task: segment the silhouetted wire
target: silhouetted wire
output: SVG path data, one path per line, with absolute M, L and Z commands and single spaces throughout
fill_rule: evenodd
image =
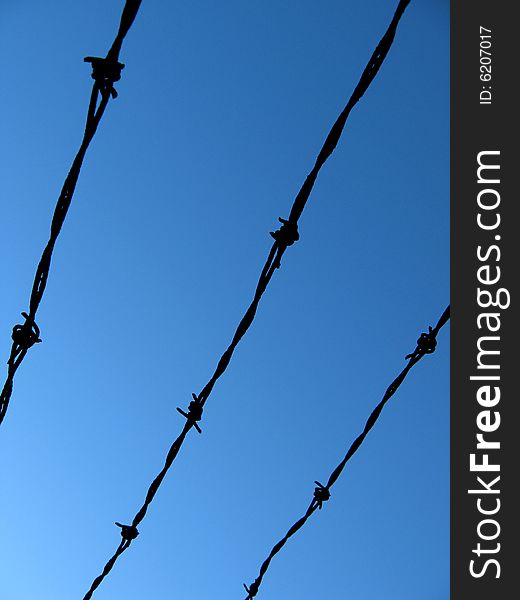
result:
M 395 393 L 403 382 L 411 368 L 420 361 L 424 355 L 434 353 L 437 344 L 436 337 L 441 328 L 446 324 L 450 317 L 450 306 L 448 306 L 433 329 L 429 327 L 429 333 L 422 333 L 418 340 L 414 352 L 405 357 L 409 362 L 387 389 L 382 399 L 372 412 L 369 417 L 362 432 L 354 441 L 349 448 L 344 458 L 332 472 L 325 486 L 316 480 L 316 486 L 313 497 L 304 515 L 291 526 L 285 535 L 278 543 L 274 545 L 270 553 L 260 568 L 259 575 L 249 587 L 243 584 L 248 594 L 245 600 L 251 600 L 257 595 L 264 576 L 274 556 L 280 552 L 290 538 L 298 532 L 317 509 L 321 510 L 323 503 L 330 499 L 330 490 L 341 474 L 347 463 L 360 447 L 368 434 L 377 421 L 385 405 Z
M 279 218 L 281 225 L 280 229 L 270 233 L 275 240 L 271 248 L 259 279 L 252 302 L 246 311 L 236 330 L 229 346 L 222 355 L 212 376 L 199 394 L 192 393 L 193 399 L 189 404 L 187 411 L 176 409 L 187 419 L 182 431 L 170 447 L 163 467 L 150 486 L 146 495 L 144 503 L 135 516 L 131 525 L 125 525 L 121 532 L 122 541 L 114 554 L 106 564 L 101 574 L 95 579 L 83 600 L 89 600 L 95 590 L 111 570 L 119 556 L 129 547 L 131 542 L 138 534 L 137 526 L 141 523 L 165 476 L 172 465 L 189 431 L 194 427 L 201 432 L 198 422 L 202 417 L 203 408 L 216 382 L 227 369 L 236 347 L 253 322 L 260 301 L 276 269 L 280 267 L 282 258 L 286 249 L 299 239 L 298 222 L 308 199 L 320 170 L 334 150 L 340 138 L 347 119 L 353 107 L 362 97 L 375 77 L 392 44 L 399 21 L 410 0 L 401 0 L 387 30 L 374 51 L 350 99 L 332 127 L 319 153 L 314 166 L 310 172 L 295 199 L 288 219 Z
M 83 139 L 64 183 L 57 202 L 51 224 L 50 236 L 37 267 L 29 303 L 29 313 L 21 312 L 25 323 L 15 325 L 12 334 L 12 345 L 10 355 L 7 363 L 8 367 L 7 377 L 0 395 L 0 424 L 3 422 L 12 393 L 15 374 L 30 348 L 36 343 L 41 342 L 39 329 L 35 319 L 47 283 L 53 250 L 70 206 L 85 155 L 107 106 L 110 96 L 117 97 L 113 84 L 119 80 L 124 65 L 118 62 L 122 43 L 132 24 L 142 0 L 126 0 L 121 19 L 119 30 L 112 46 L 107 54 L 106 58 L 87 57 L 83 60 L 92 64 L 92 77 L 94 81 L 89 104 Z

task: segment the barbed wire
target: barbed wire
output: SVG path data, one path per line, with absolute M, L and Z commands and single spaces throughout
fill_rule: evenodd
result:
M 272 560 L 282 549 L 291 537 L 298 532 L 317 509 L 321 510 L 323 503 L 331 498 L 330 490 L 343 471 L 347 463 L 357 451 L 377 421 L 385 405 L 396 392 L 410 371 L 426 354 L 430 354 L 435 351 L 437 343 L 436 337 L 441 328 L 446 324 L 450 317 L 450 306 L 448 306 L 433 329 L 429 326 L 429 332 L 420 334 L 415 350 L 404 358 L 409 362 L 387 389 L 382 399 L 374 409 L 370 415 L 361 434 L 352 443 L 343 459 L 332 472 L 326 484 L 322 484 L 318 481 L 314 481 L 316 485 L 312 499 L 304 515 L 291 526 L 285 535 L 273 548 L 261 566 L 258 577 L 249 586 L 243 584 L 248 594 L 245 600 L 251 600 L 258 594 L 259 588 Z
M 29 302 L 29 312 L 22 312 L 23 324 L 15 324 L 12 333 L 12 345 L 8 362 L 7 376 L 0 396 L 0 426 L 4 420 L 12 393 L 15 374 L 30 348 L 35 344 L 41 342 L 40 331 L 35 319 L 46 287 L 53 251 L 71 203 L 86 152 L 93 138 L 110 99 L 118 96 L 113 84 L 119 81 L 124 64 L 118 62 L 122 44 L 139 10 L 141 0 L 126 0 L 122 13 L 118 32 L 110 49 L 105 58 L 87 57 L 83 61 L 91 64 L 93 85 L 89 103 L 83 139 L 61 190 L 52 219 L 49 239 L 43 251 L 36 271 Z
M 304 209 L 320 170 L 331 155 L 338 143 L 350 112 L 363 96 L 374 79 L 391 48 L 399 22 L 410 0 L 400 0 L 389 26 L 373 53 L 359 80 L 349 100 L 330 130 L 313 166 L 306 178 L 293 203 L 288 219 L 278 218 L 281 225 L 279 229 L 270 233 L 274 240 L 259 278 L 253 299 L 236 329 L 231 342 L 220 358 L 214 373 L 198 395 L 194 393 L 186 411 L 176 408 L 185 417 L 186 422 L 181 432 L 168 451 L 163 468 L 149 486 L 144 502 L 133 519 L 131 525 L 120 525 L 122 540 L 112 556 L 105 565 L 100 575 L 95 578 L 83 600 L 90 600 L 94 592 L 110 572 L 118 559 L 130 546 L 132 541 L 139 535 L 137 527 L 143 520 L 163 480 L 177 456 L 189 431 L 195 427 L 200 434 L 201 430 L 198 423 L 202 418 L 203 409 L 217 381 L 224 373 L 229 365 L 235 349 L 253 322 L 261 299 L 274 273 L 281 265 L 281 260 L 287 248 L 299 240 L 298 222 Z

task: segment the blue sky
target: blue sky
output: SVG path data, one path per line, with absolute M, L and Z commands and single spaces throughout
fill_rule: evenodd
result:
M 2 519 L 0 593 L 7 600 L 66 600 L 82 597 L 120 540 L 114 521 L 130 522 L 183 423 L 176 410 L 206 383 L 252 295 L 278 216 L 285 216 L 330 127 L 347 100 L 398 3 L 381 1 L 144 2 L 120 54 L 126 67 L 84 163 L 73 203 L 56 247 L 49 282 L 38 316 L 43 343 L 32 349 L 16 376 L 14 395 L 0 435 Z M 243 598 L 242 582 L 251 583 L 270 548 L 306 509 L 316 480 L 325 481 L 414 347 L 417 336 L 440 317 L 449 297 L 449 4 L 444 0 L 412 1 L 401 22 L 392 51 L 369 91 L 353 111 L 336 152 L 323 169 L 300 223 L 300 241 L 289 249 L 264 298 L 256 320 L 206 405 L 202 436 L 192 432 L 139 530 L 141 534 L 94 597 L 102 600 L 155 598 L 193 600 Z M 258 597 L 265 599 L 356 598 L 360 600 L 435 600 L 449 597 L 449 422 L 448 327 L 439 336 L 439 349 L 414 369 L 334 488 L 331 499 L 272 563 Z M 26 306 L 37 262 L 46 241 L 56 198 L 81 138 L 92 80 L 83 56 L 105 54 L 115 35 L 123 2 L 4 2 L 0 4 L 0 46 L 4 61 L 3 129 L 0 166 L 1 348 L 7 361 L 11 329 Z

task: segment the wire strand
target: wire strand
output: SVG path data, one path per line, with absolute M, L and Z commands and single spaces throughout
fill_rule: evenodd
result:
M 123 10 L 119 29 L 113 44 L 105 58 L 86 57 L 85 62 L 92 62 L 94 81 L 89 103 L 83 139 L 62 188 L 54 212 L 50 229 L 50 237 L 44 249 L 37 267 L 29 302 L 29 313 L 21 312 L 26 322 L 14 326 L 6 380 L 0 394 L 0 426 L 4 420 L 12 394 L 15 374 L 30 348 L 41 341 L 35 320 L 47 283 L 54 248 L 69 209 L 87 150 L 96 132 L 111 97 L 117 96 L 112 84 L 120 79 L 120 70 L 125 66 L 118 63 L 119 55 L 123 41 L 133 22 L 142 0 L 126 0 Z
M 330 499 L 330 489 L 341 475 L 347 463 L 358 450 L 378 419 L 385 405 L 400 387 L 409 372 L 426 354 L 431 354 L 436 348 L 436 337 L 441 328 L 446 324 L 450 317 L 450 305 L 445 310 L 434 328 L 429 327 L 429 332 L 421 334 L 414 352 L 407 356 L 408 362 L 404 368 L 387 389 L 382 399 L 374 409 L 367 420 L 363 430 L 350 446 L 344 457 L 330 475 L 326 485 L 323 485 L 316 481 L 317 486 L 314 491 L 314 495 L 304 515 L 293 524 L 282 539 L 274 545 L 270 553 L 260 567 L 259 575 L 249 587 L 243 584 L 248 594 L 245 600 L 251 600 L 257 595 L 259 588 L 272 560 L 282 549 L 288 541 L 292 537 L 301 529 L 317 509 L 321 509 L 324 502 Z

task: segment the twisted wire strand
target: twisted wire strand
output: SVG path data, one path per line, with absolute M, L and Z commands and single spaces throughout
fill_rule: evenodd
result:
M 12 345 L 8 362 L 7 376 L 0 397 L 0 426 L 4 420 L 12 393 L 15 374 L 30 348 L 41 341 L 35 319 L 47 284 L 53 251 L 70 206 L 86 152 L 96 132 L 111 96 L 115 98 L 117 95 L 112 84 L 120 78 L 120 72 L 123 67 L 118 61 L 122 43 L 132 24 L 142 0 L 126 0 L 116 38 L 105 59 L 87 57 L 84 61 L 92 63 L 94 80 L 88 108 L 86 122 L 82 141 L 60 192 L 51 223 L 49 239 L 44 249 L 37 267 L 29 302 L 29 313 L 21 312 L 26 322 L 13 328 Z
M 360 435 L 353 441 L 344 457 L 330 475 L 326 485 L 322 485 L 317 480 L 313 498 L 304 515 L 293 524 L 282 539 L 275 544 L 260 568 L 258 576 L 250 586 L 244 586 L 248 594 L 245 600 L 251 600 L 258 594 L 259 588 L 272 560 L 282 549 L 291 537 L 298 532 L 317 509 L 321 509 L 324 502 L 330 499 L 330 489 L 341 475 L 347 463 L 357 451 L 377 421 L 385 405 L 396 392 L 403 382 L 409 372 L 426 354 L 430 354 L 435 350 L 437 334 L 450 318 L 450 306 L 448 306 L 441 316 L 437 324 L 432 330 L 431 326 L 428 333 L 423 333 L 417 342 L 416 350 L 405 358 L 409 361 L 404 368 L 387 389 L 382 399 L 374 409 L 367 420 L 364 428 Z
M 261 299 L 276 269 L 281 266 L 281 260 L 287 248 L 299 239 L 298 222 L 315 183 L 319 171 L 333 152 L 339 140 L 348 117 L 352 109 L 362 97 L 376 76 L 392 45 L 398 24 L 410 0 L 400 0 L 390 25 L 378 44 L 362 74 L 360 79 L 345 107 L 333 125 L 319 153 L 314 166 L 304 182 L 295 199 L 288 220 L 280 218 L 281 228 L 270 235 L 275 239 L 259 278 L 253 299 L 238 325 L 228 347 L 221 356 L 213 374 L 199 394 L 193 394 L 193 400 L 190 404 L 187 411 L 176 409 L 186 418 L 186 422 L 180 434 L 170 447 L 163 467 L 149 487 L 143 504 L 133 519 L 132 524 L 127 526 L 127 532 L 131 531 L 132 539 L 138 536 L 137 526 L 141 523 L 163 480 L 175 460 L 188 433 L 193 428 L 201 431 L 197 423 L 202 417 L 202 411 L 216 383 L 226 370 L 237 346 L 253 322 Z M 120 555 L 130 547 L 129 543 L 122 548 L 121 544 L 106 564 L 101 575 L 95 579 L 83 600 L 89 600 L 95 590 L 112 569 Z M 125 540 L 125 529 L 120 533 Z

